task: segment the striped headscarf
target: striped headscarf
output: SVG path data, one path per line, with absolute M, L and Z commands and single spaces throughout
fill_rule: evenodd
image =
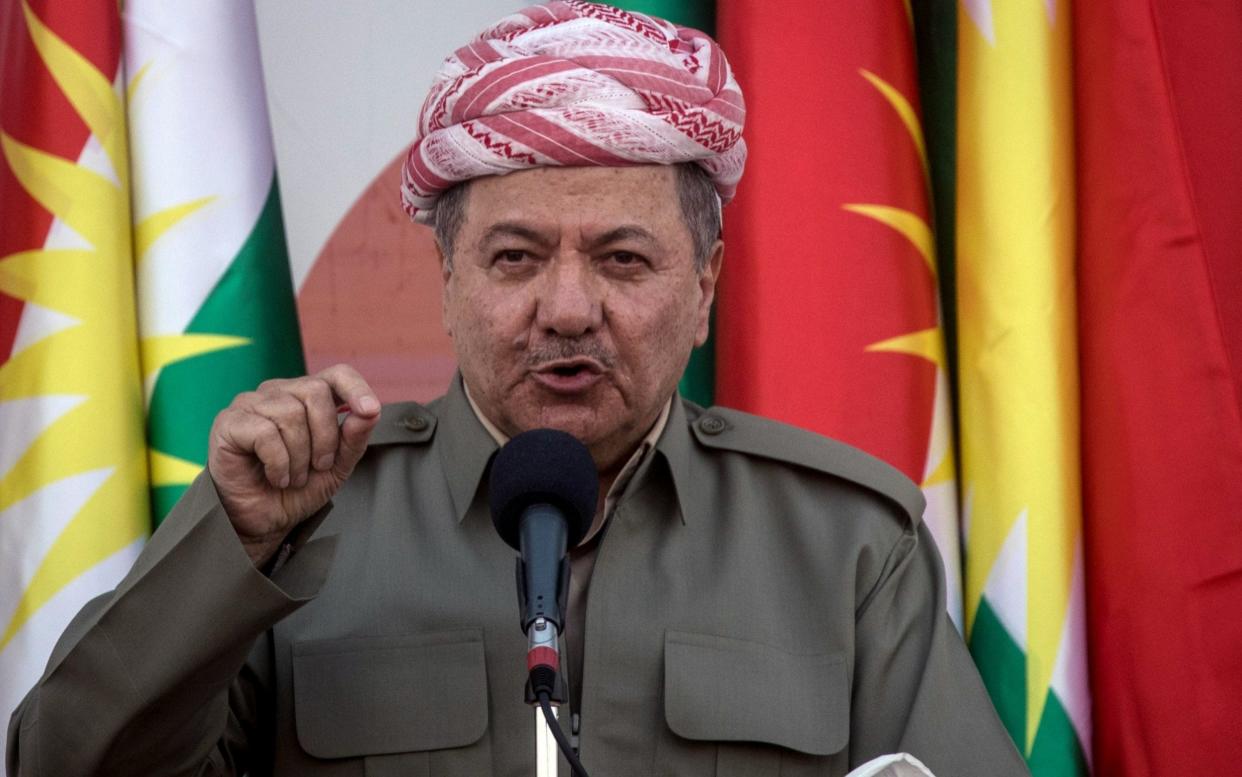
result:
M 747 150 L 741 136 L 745 113 L 743 97 L 720 47 L 706 34 L 652 17 L 582 0 L 556 0 L 509 15 L 444 61 L 420 112 L 418 132 L 402 171 L 403 209 L 417 222 L 431 222 L 439 195 L 457 183 L 478 177 L 544 166 L 619 166 L 695 162 L 709 174 L 723 203 L 731 199 L 743 170 Z

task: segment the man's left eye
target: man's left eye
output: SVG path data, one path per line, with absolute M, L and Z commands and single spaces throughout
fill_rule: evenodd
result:
M 639 255 L 631 252 L 622 251 L 612 253 L 610 256 L 611 261 L 618 265 L 627 266 L 637 265 L 643 263 L 644 259 Z

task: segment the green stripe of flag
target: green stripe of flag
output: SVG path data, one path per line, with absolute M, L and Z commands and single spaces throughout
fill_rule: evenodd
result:
M 205 466 L 209 431 L 215 415 L 240 392 L 254 389 L 264 379 L 302 375 L 305 369 L 277 185 L 274 180 L 256 224 L 226 272 L 188 325 L 187 333 L 239 336 L 250 341 L 246 345 L 207 353 L 163 367 L 154 389 L 148 417 L 148 434 L 153 450 Z M 185 484 L 154 488 L 153 510 L 157 524 L 185 490 Z
M 1033 777 L 1062 777 L 1077 776 L 1086 777 L 1090 772 L 1081 743 L 1065 708 L 1056 694 L 1050 691 L 1044 709 L 1031 751 L 1027 758 Z
M 714 35 L 716 6 L 711 0 L 626 0 L 612 4 L 620 8 L 660 17 L 676 24 L 694 28 Z
M 1021 752 L 1026 730 L 1026 655 L 1004 626 L 985 596 L 980 603 L 970 638 L 970 648 L 982 677 L 1003 724 Z M 1057 694 L 1050 690 L 1030 753 L 1024 753 L 1033 777 L 1070 777 L 1089 774 L 1086 758 L 1066 709 Z

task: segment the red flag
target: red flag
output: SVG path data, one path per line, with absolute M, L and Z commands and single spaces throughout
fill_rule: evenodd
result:
M 1096 703 L 1094 760 L 1100 775 L 1235 774 L 1242 762 L 1242 712 L 1242 454 L 1242 246 L 1236 234 L 1242 207 L 1242 110 L 1242 13 L 1235 2 L 1155 0 L 1148 2 L 1074 4 L 1080 217 L 1080 292 L 1084 485 L 1092 694 Z
M 746 97 L 749 161 L 736 198 L 724 211 L 726 251 L 718 311 L 716 401 L 794 424 L 843 440 L 888 461 L 923 486 L 929 500 L 928 522 L 948 566 L 950 611 L 960 613 L 956 496 L 943 343 L 939 322 L 923 135 L 918 117 L 917 84 L 911 19 L 904 3 L 828 3 L 804 0 L 774 6 L 754 0 L 740 0 L 719 6 L 718 33 Z
M 719 35 L 748 101 L 746 135 L 751 155 L 736 200 L 725 210 L 727 255 L 722 279 L 717 400 L 834 436 L 885 458 L 917 481 L 922 480 L 936 369 L 928 361 L 866 350 L 872 343 L 937 326 L 934 286 L 920 253 L 897 231 L 842 207 L 855 202 L 903 207 L 926 221 L 928 214 L 920 154 L 905 127 L 864 70 L 892 85 L 911 102 L 917 98 L 909 24 L 899 3 L 824 3 L 798 0 L 774 13 L 770 4 L 751 1 L 723 4 L 719 14 Z

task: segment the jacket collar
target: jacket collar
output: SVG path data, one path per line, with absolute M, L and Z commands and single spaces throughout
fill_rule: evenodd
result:
M 439 421 L 438 446 L 456 517 L 461 522 L 477 496 L 491 459 L 499 446 L 483 426 L 471 408 L 465 394 L 461 374 L 456 373 L 447 392 L 439 401 L 436 410 Z
M 457 520 L 463 520 L 483 487 L 483 480 L 498 446 L 470 406 L 461 376 L 457 372 L 444 396 L 436 404 L 438 449 Z M 675 490 L 683 524 L 693 520 L 702 520 L 701 512 L 709 502 L 705 478 L 695 476 L 693 447 L 697 445 L 690 428 L 701 412 L 699 408 L 675 395 L 667 423 L 655 447 L 656 454 L 664 459 Z M 645 480 L 655 475 L 652 467 L 642 467 L 634 481 Z M 632 482 L 629 489 L 641 488 L 642 483 Z
M 665 461 L 677 498 L 682 524 L 701 519 L 701 513 L 709 502 L 706 490 L 708 480 L 703 477 L 696 477 L 693 449 L 697 444 L 689 428 L 701 411 L 696 405 L 687 402 L 679 396 L 675 396 L 667 424 L 656 446 L 656 451 Z M 647 471 L 646 476 L 651 477 L 653 473 Z

